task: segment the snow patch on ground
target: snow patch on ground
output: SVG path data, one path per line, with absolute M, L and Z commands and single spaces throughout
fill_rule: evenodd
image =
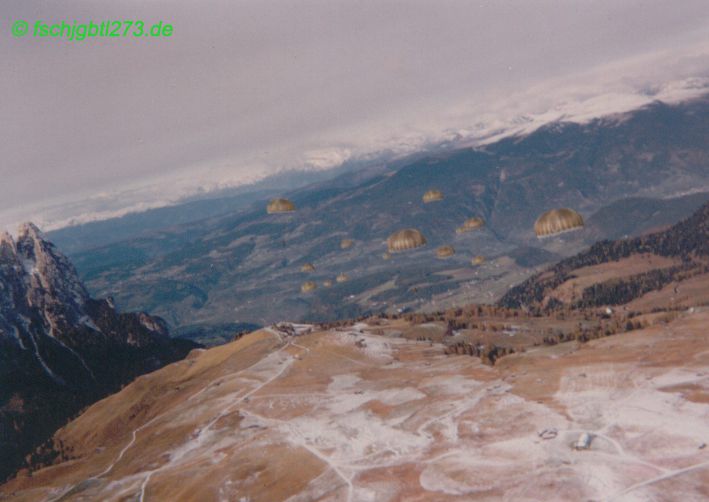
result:
M 426 449 L 429 444 L 429 439 L 401 429 L 394 426 L 366 411 L 357 410 L 340 417 L 299 417 L 288 422 L 284 429 L 296 444 L 306 444 L 319 450 L 329 451 L 328 456 L 331 460 L 340 464 L 356 463 L 359 458 L 387 451 L 393 452 L 395 456 L 411 455 Z
M 628 486 L 628 472 L 635 472 L 643 478 L 688 465 L 704 458 L 698 448 L 709 436 L 709 406 L 685 400 L 680 395 L 661 391 L 660 387 L 698 379 L 695 372 L 681 370 L 671 370 L 651 378 L 640 378 L 620 372 L 615 376 L 616 386 L 611 385 L 614 378 L 613 372 L 600 372 L 585 379 L 599 382 L 597 386 L 578 383 L 579 375 L 563 375 L 560 389 L 554 397 L 565 406 L 577 426 L 581 426 L 594 436 L 590 449 L 574 453 L 573 457 L 582 462 L 587 481 L 596 491 L 598 496 L 606 498 Z M 651 499 L 648 495 L 640 496 L 641 490 L 632 495 L 643 500 Z M 631 382 L 629 386 L 617 385 L 618 382 Z
M 25 258 L 21 258 L 20 261 L 23 268 L 26 273 L 26 274 L 31 275 L 36 274 L 38 271 L 37 264 L 35 260 L 27 259 Z
M 330 413 L 337 415 L 348 413 L 371 401 L 379 401 L 387 405 L 396 406 L 411 401 L 426 398 L 427 395 L 412 387 L 408 387 L 378 390 L 366 390 L 367 381 L 362 381 L 358 376 L 350 374 L 335 375 L 327 389 L 331 396 L 323 405 L 327 407 Z
M 359 332 L 356 330 L 351 330 L 344 332 L 337 332 L 333 333 L 332 338 L 337 345 L 346 346 L 352 346 L 364 356 L 378 363 L 385 362 L 391 362 L 393 359 L 393 352 L 395 347 L 406 342 L 402 339 L 398 339 L 385 337 Z
M 444 375 L 440 376 L 435 376 L 423 379 L 418 387 L 428 390 L 430 389 L 431 393 L 450 395 L 463 394 L 476 391 L 481 388 L 481 383 L 475 380 L 459 375 Z
M 13 324 L 12 328 L 14 337 L 18 343 L 20 348 L 23 350 L 27 350 L 27 348 L 24 344 L 21 337 L 19 329 L 15 326 Z
M 80 323 L 83 324 L 91 329 L 100 333 L 102 333 L 101 329 L 97 326 L 96 325 L 89 316 L 82 316 L 79 320 Z
M 673 368 L 671 370 L 652 378 L 652 383 L 657 387 L 666 387 L 689 383 L 696 383 L 709 381 L 709 367 L 704 371 L 691 371 L 687 369 Z
M 426 491 L 443 493 L 449 495 L 467 495 L 493 489 L 515 477 L 516 470 L 513 464 L 497 462 L 493 460 L 457 453 L 426 466 L 419 476 L 419 482 Z
M 332 377 L 331 382 L 328 386 L 328 391 L 334 393 L 356 389 L 356 384 L 361 381 L 360 377 L 354 374 L 339 374 Z

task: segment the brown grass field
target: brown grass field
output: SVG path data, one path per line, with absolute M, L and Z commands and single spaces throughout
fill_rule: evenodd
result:
M 474 357 L 446 354 L 440 341 L 419 341 L 426 332 L 441 341 L 443 323 L 416 324 L 404 319 L 379 319 L 336 328 L 298 327 L 296 337 L 270 327 L 226 345 L 193 352 L 189 358 L 139 378 L 116 394 L 98 402 L 56 434 L 55 444 L 62 443 L 65 460 L 30 473 L 26 471 L 0 488 L 0 499 L 11 501 L 148 501 L 290 501 L 605 500 L 631 501 L 664 500 L 701 501 L 709 496 L 709 418 L 709 308 L 697 307 L 654 318 L 649 327 L 585 342 L 571 341 L 550 346 L 529 344 L 525 351 L 503 357 L 492 367 Z M 572 448 L 584 432 L 591 438 L 588 449 Z M 555 321 L 518 319 L 518 325 Z

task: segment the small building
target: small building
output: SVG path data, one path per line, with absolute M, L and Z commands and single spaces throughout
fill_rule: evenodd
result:
M 586 450 L 590 448 L 593 439 L 593 435 L 586 432 L 582 432 L 576 442 L 574 443 L 573 448 L 577 450 Z

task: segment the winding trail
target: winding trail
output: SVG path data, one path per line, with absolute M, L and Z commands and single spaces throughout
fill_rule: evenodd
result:
M 622 496 L 635 490 L 676 476 L 707 467 L 709 467 L 709 460 L 704 462 L 666 473 L 666 474 L 638 483 L 627 488 L 621 492 L 613 496 L 609 500 L 609 502 L 617 499 Z
M 352 479 L 353 475 L 347 476 L 342 472 L 339 465 L 330 460 L 328 457 L 322 454 L 316 449 L 310 446 L 304 441 L 299 443 L 299 445 L 326 464 L 347 484 L 347 502 L 351 502 L 354 489 Z
M 290 367 L 296 359 L 292 356 L 288 355 L 288 357 L 277 372 L 248 392 L 239 397 L 238 399 L 225 407 L 204 427 L 200 429 L 198 436 L 192 440 L 196 444 L 182 451 L 176 460 L 172 460 L 157 469 L 148 472 L 145 478 L 141 484 L 139 502 L 145 502 L 146 489 L 150 480 L 154 474 L 176 464 L 191 451 L 200 445 L 200 439 L 222 418 L 230 413 L 239 405 L 247 399 L 283 375 Z M 291 340 L 285 341 L 280 333 L 268 327 L 266 331 L 278 338 L 281 343 L 286 342 L 279 349 L 269 355 L 274 356 L 282 352 L 290 346 L 297 346 Z M 237 374 L 252 368 L 260 363 L 263 363 L 263 358 L 252 365 L 234 373 Z M 309 351 L 306 347 L 298 346 L 306 350 Z
M 112 462 L 101 472 L 69 487 L 59 495 L 54 498 L 48 500 L 48 502 L 58 502 L 71 493 L 77 487 L 93 480 L 97 480 L 111 472 L 117 463 L 123 458 L 126 453 L 136 442 L 138 433 L 156 421 L 174 410 L 172 408 L 154 417 L 131 432 L 131 439 L 121 450 Z M 237 375 L 252 368 L 262 362 L 262 358 L 252 364 L 235 372 L 225 375 L 222 380 Z M 187 401 L 192 401 L 199 395 L 211 388 L 212 382 L 208 382 L 207 384 L 189 397 Z M 145 487 L 150 478 L 155 471 L 151 471 L 141 485 L 141 502 L 144 497 Z M 284 343 L 283 337 L 276 330 L 266 329 L 267 332 L 278 338 L 279 342 Z M 272 354 L 278 353 L 286 348 L 289 345 L 285 344 Z M 224 415 L 220 415 L 206 427 L 209 427 Z M 241 402 L 252 393 L 248 393 L 244 396 L 237 402 Z
M 299 441 L 291 443 L 304 449 L 324 463 L 344 481 L 348 488 L 347 502 L 351 501 L 354 489 L 352 480 L 354 474 L 347 476 L 342 470 L 342 466 L 334 461 L 314 447 L 309 445 L 298 429 L 294 428 L 289 422 L 282 420 L 263 416 L 253 411 L 245 410 L 245 414 L 258 418 L 265 422 L 283 426 L 294 436 L 299 438 Z

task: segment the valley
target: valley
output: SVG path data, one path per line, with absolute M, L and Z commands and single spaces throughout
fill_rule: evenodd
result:
M 315 322 L 397 311 L 431 312 L 469 303 L 494 303 L 512 287 L 559 260 L 573 255 L 600 240 L 636 236 L 660 230 L 690 215 L 707 200 L 707 146 L 709 103 L 705 97 L 677 104 L 655 103 L 628 113 L 598 118 L 585 123 L 554 122 L 529 133 L 471 147 L 450 146 L 405 158 L 368 165 L 366 169 L 346 169 L 334 177 L 282 192 L 297 207 L 295 212 L 268 215 L 265 208 L 273 193 L 235 196 L 217 205 L 224 210 L 197 221 L 188 221 L 187 214 L 206 214 L 187 205 L 169 210 L 174 225 L 151 214 L 54 232 L 59 246 L 66 245 L 80 275 L 93 295 L 113 297 L 118 308 L 146 310 L 165 319 L 173 334 L 211 345 L 226 342 L 233 333 L 281 321 Z M 585 229 L 540 241 L 533 233 L 534 220 L 552 207 L 574 207 L 586 220 Z M 383 260 L 387 236 L 402 228 L 418 228 L 427 239 L 427 246 Z M 472 216 L 482 218 L 486 224 L 472 232 L 456 233 L 456 229 Z M 436 187 L 444 197 L 429 204 L 421 201 L 425 191 Z M 451 245 L 456 253 L 444 259 L 436 257 L 436 247 Z M 299 290 L 305 281 L 314 281 L 316 288 L 303 295 Z M 106 245 L 105 233 L 114 225 L 117 238 Z M 481 266 L 470 266 L 475 256 L 487 258 Z M 91 244 L 92 228 L 104 244 Z M 334 282 L 340 273 L 347 273 L 348 282 Z M 346 250 L 339 245 L 346 239 L 354 241 Z M 302 265 L 313 264 L 312 272 L 301 272 Z

